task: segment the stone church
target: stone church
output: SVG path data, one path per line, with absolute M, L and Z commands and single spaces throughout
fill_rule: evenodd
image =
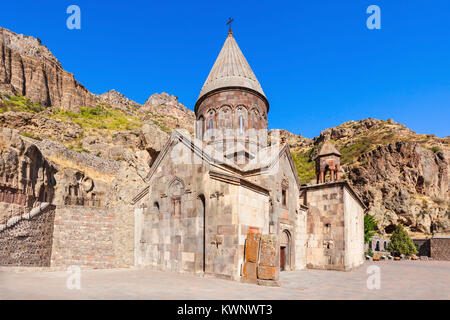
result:
M 351 270 L 364 262 L 363 219 L 365 206 L 350 186 L 340 176 L 340 154 L 330 142 L 324 143 L 317 157 L 317 184 L 301 186 L 288 145 L 280 145 L 276 137 L 267 138 L 269 102 L 261 86 L 240 49 L 230 29 L 224 44 L 201 90 L 195 106 L 196 123 L 195 138 L 182 131 L 174 131 L 152 166 L 147 177 L 147 185 L 134 197 L 135 235 L 134 258 L 136 266 L 199 274 L 209 274 L 228 279 L 239 280 L 256 272 L 263 258 L 249 259 L 248 245 L 256 239 L 271 239 L 273 245 L 270 261 L 266 266 L 275 268 L 271 276 L 261 278 L 258 271 L 253 277 L 276 281 L 278 271 L 308 268 Z M 263 254 L 263 240 L 255 246 Z

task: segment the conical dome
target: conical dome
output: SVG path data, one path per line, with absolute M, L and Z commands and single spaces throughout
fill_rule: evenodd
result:
M 199 99 L 206 94 L 216 89 L 230 87 L 241 87 L 251 89 L 261 94 L 266 98 L 261 86 L 234 38 L 232 32 L 229 32 L 228 36 L 203 86 L 199 96 Z

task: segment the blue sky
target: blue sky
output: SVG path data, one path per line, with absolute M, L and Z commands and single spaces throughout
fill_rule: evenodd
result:
M 450 0 L 343 1 L 333 0 L 311 1 L 133 1 L 27 1 L 18 0 L 2 3 L 0 14 L 0 25 L 15 32 L 39 37 L 60 61 L 65 69 L 70 72 L 93 93 L 102 93 L 114 88 L 141 104 L 153 93 L 163 91 L 178 96 L 180 101 L 192 109 L 202 86 L 225 40 L 227 33 L 226 21 L 230 16 L 234 18 L 233 29 L 236 40 L 260 82 L 270 102 L 269 128 L 282 128 L 309 137 L 317 136 L 322 130 L 346 121 L 367 118 L 393 119 L 404 124 L 419 133 L 433 133 L 439 136 L 449 136 L 450 103 Z M 81 30 L 69 30 L 66 26 L 66 7 L 76 3 L 81 9 Z M 381 30 L 369 30 L 366 26 L 366 8 L 373 3 L 381 8 Z

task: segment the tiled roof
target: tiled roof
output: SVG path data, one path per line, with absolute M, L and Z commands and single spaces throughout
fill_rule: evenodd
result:
M 261 86 L 234 38 L 232 32 L 230 32 L 203 86 L 199 96 L 199 99 L 206 94 L 216 89 L 230 87 L 242 87 L 254 90 L 265 96 Z

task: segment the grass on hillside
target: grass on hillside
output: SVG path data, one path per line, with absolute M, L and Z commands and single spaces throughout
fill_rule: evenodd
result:
M 25 131 L 21 131 L 20 133 L 19 131 L 19 134 L 25 137 L 31 138 L 32 139 L 42 141 L 42 139 L 40 137 L 36 136 L 33 134 Z
M 37 103 L 32 102 L 29 98 L 19 95 L 15 96 L 11 96 L 6 94 L 0 94 L 0 113 L 11 111 L 18 112 L 22 112 L 37 113 L 45 110 L 46 108 Z
M 159 127 L 163 132 L 169 133 L 172 131 L 163 121 L 166 116 L 164 115 L 160 115 L 154 114 L 156 115 L 152 115 L 152 116 L 150 119 L 153 123 Z
M 342 147 L 340 150 L 342 156 L 341 157 L 341 163 L 344 164 L 348 164 L 353 162 L 357 160 L 360 155 L 369 151 L 373 148 L 376 143 L 371 139 L 367 137 L 361 137 L 363 138 L 359 139 L 352 144 L 347 147 Z
M 142 122 L 137 117 L 129 115 L 120 110 L 114 109 L 104 106 L 99 105 L 94 107 L 81 107 L 79 113 L 63 110 L 57 110 L 52 117 L 63 121 L 77 123 L 84 129 L 122 130 L 133 130 L 138 129 L 142 126 Z
M 296 151 L 291 152 L 297 172 L 298 175 L 301 183 L 304 184 L 308 183 L 313 179 L 315 178 L 315 162 L 309 159 L 312 151 L 302 152 L 294 152 Z

